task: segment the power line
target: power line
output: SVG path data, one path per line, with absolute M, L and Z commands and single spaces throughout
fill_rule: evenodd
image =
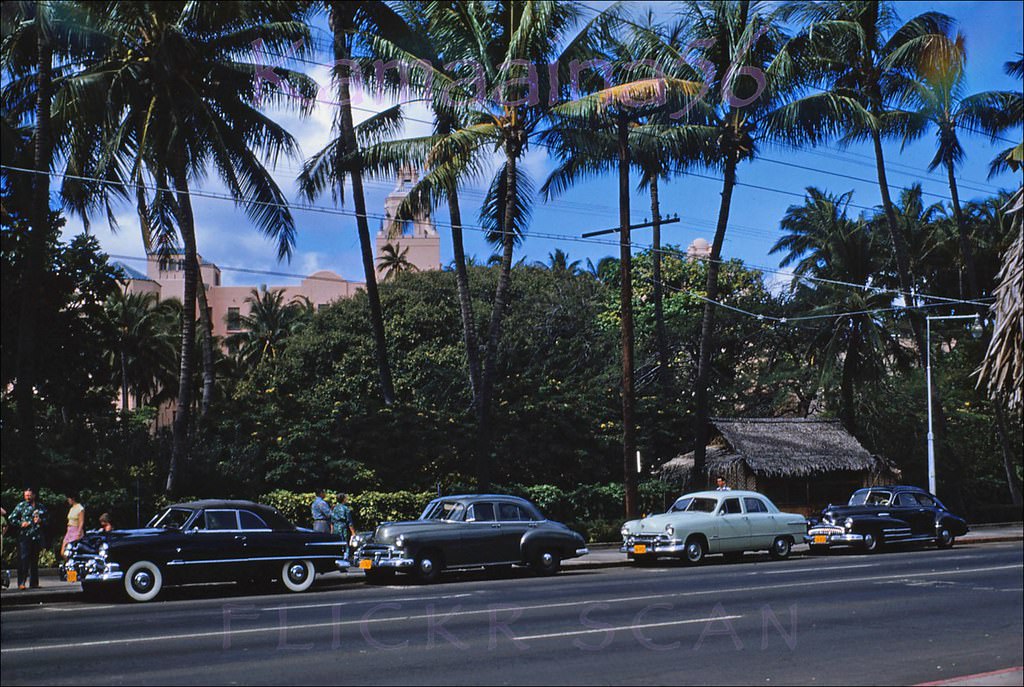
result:
M 876 293 L 889 293 L 902 296 L 929 298 L 954 303 L 978 305 L 982 302 L 938 296 L 916 292 L 905 293 L 896 289 L 883 289 L 879 287 L 866 287 L 861 284 L 805 275 L 798 275 L 766 267 L 748 264 L 753 269 L 764 272 L 784 275 L 814 282 L 827 283 L 862 290 L 872 290 Z M 362 214 L 342 209 L 311 205 L 293 205 L 271 201 L 243 201 L 247 204 L 290 209 L 339 216 L 387 220 L 394 219 L 385 215 L 373 213 Z M 529 236 L 533 238 L 621 247 L 622 241 L 587 238 L 540 232 L 530 232 Z M 21 173 L 46 174 L 58 177 L 97 182 L 106 185 L 117 186 L 122 184 L 105 179 L 57 172 L 46 172 L 7 165 L 0 165 L 4 169 Z M 190 189 L 186 194 L 192 197 L 229 201 L 235 204 L 244 203 L 227 194 L 207 192 Z M 690 257 L 726 265 L 730 261 L 702 256 L 689 256 L 681 251 L 661 247 L 658 252 L 683 258 Z M 490 229 L 481 225 L 463 224 L 459 229 L 500 236 L 507 232 L 500 229 Z M 174 189 L 144 184 L 136 184 L 142 189 L 155 192 L 176 193 Z M 630 248 L 640 250 L 655 250 L 650 245 L 630 242 Z M 443 226 L 454 227 L 451 223 L 434 222 Z

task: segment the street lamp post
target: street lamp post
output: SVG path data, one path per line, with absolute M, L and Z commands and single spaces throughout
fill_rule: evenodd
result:
M 936 474 L 934 444 L 932 386 L 931 361 L 930 328 L 931 320 L 978 319 L 978 314 L 965 315 L 926 316 L 926 370 L 928 405 L 928 428 L 927 437 L 928 459 L 928 481 L 930 493 L 937 494 L 936 485 Z

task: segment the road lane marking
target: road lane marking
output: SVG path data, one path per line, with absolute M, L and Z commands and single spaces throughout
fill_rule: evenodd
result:
M 446 599 L 464 598 L 474 596 L 474 593 L 463 593 L 459 594 L 411 597 L 397 598 L 390 598 L 386 597 L 363 600 L 327 602 L 312 604 L 280 606 L 264 607 L 257 610 L 262 611 L 271 611 L 308 609 L 332 607 L 342 607 L 360 604 L 390 603 L 411 601 L 448 600 Z
M 556 638 L 618 631 L 623 630 L 635 630 L 659 627 L 673 626 L 738 619 L 744 617 L 740 615 L 725 615 L 711 617 L 685 620 L 614 627 L 605 627 L 594 629 L 514 637 L 514 641 L 520 641 Z
M 746 586 L 729 589 L 717 589 L 687 592 L 667 593 L 605 599 L 595 599 L 558 603 L 550 603 L 527 606 L 503 606 L 500 610 L 517 610 L 522 611 L 582 606 L 599 603 L 625 603 L 633 601 L 663 600 L 673 598 L 709 595 L 721 595 L 820 585 L 835 585 L 839 584 L 966 574 L 1024 568 L 1024 564 L 1006 565 L 977 568 L 839 579 L 816 580 L 757 586 Z M 225 636 L 224 630 L 191 633 L 90 641 L 71 644 L 66 643 L 7 648 L 0 649 L 0 654 L 39 652 L 56 649 L 62 650 L 123 644 L 133 644 Z M 436 618 L 438 614 L 420 614 L 380 618 L 368 618 L 356 620 L 308 623 L 288 626 L 288 631 L 407 621 Z M 281 626 L 229 630 L 232 636 L 281 632 Z M 447 612 L 444 617 L 462 617 L 494 613 L 496 609 L 489 608 L 477 610 Z
M 749 575 L 772 575 L 811 572 L 821 572 L 835 569 L 835 567 L 828 567 L 824 568 L 808 568 L 792 569 L 769 571 L 762 571 L 747 573 Z M 882 563 L 868 563 L 858 565 L 842 566 L 842 570 L 858 568 L 877 567 Z

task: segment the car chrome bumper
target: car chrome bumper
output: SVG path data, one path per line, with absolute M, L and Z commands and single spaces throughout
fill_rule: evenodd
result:
M 827 530 L 811 529 L 804 537 L 804 542 L 810 545 L 823 546 L 833 546 L 856 545 L 862 544 L 864 539 L 863 535 L 854 533 L 849 533 L 832 529 Z M 816 537 L 820 538 L 825 537 L 825 542 L 815 542 Z
M 124 573 L 116 562 L 109 562 L 98 556 L 90 557 L 78 557 L 59 565 L 59 576 L 62 581 L 67 581 L 67 574 L 69 570 L 75 570 L 79 582 L 99 582 L 118 581 L 124 578 Z
M 404 550 L 395 549 L 391 547 L 385 548 L 363 548 L 356 552 L 354 559 L 360 569 L 369 570 L 381 568 L 392 569 L 404 569 L 413 567 L 416 560 L 408 556 Z
M 589 554 L 589 549 L 585 547 L 577 549 L 576 548 L 575 555 L 578 557 L 583 556 Z
M 650 543 L 644 542 L 639 544 L 645 547 L 644 551 L 639 554 L 636 550 L 637 544 L 625 544 L 619 549 L 621 553 L 625 553 L 632 556 L 641 555 L 673 555 L 682 554 L 685 550 L 685 545 L 683 541 L 678 539 L 671 539 L 667 540 L 661 540 Z

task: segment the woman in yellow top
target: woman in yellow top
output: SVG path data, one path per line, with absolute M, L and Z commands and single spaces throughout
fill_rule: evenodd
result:
M 67 530 L 63 540 L 61 552 L 62 557 L 66 558 L 66 550 L 68 544 L 81 538 L 84 533 L 85 515 L 85 510 L 83 505 L 79 503 L 77 494 L 72 493 L 67 496 L 67 501 L 70 506 L 67 519 Z

